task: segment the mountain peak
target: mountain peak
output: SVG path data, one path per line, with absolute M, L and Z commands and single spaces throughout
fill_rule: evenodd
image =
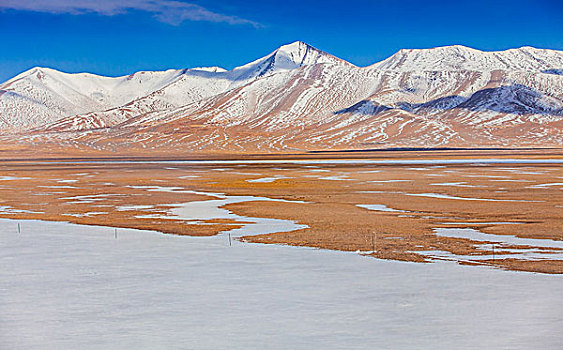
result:
M 294 42 L 280 46 L 276 51 L 277 52 L 296 52 L 304 50 L 311 49 L 319 51 L 310 45 L 301 41 L 294 41 Z
M 268 55 L 245 65 L 235 68 L 233 71 L 238 73 L 237 78 L 239 80 L 262 76 L 272 73 L 297 69 L 303 66 L 319 64 L 343 64 L 352 65 L 346 62 L 301 41 L 296 41 L 291 43 L 283 45 Z
M 302 41 L 298 40 L 287 44 L 285 44 L 279 47 L 278 49 L 287 48 L 292 48 L 302 46 L 312 46 Z
M 1 86 L 9 85 L 15 81 L 17 81 L 24 78 L 34 76 L 38 79 L 42 79 L 47 75 L 52 74 L 50 73 L 55 73 L 59 72 L 55 70 L 50 68 L 36 66 L 27 70 L 4 82 L 0 83 L 0 87 Z
M 302 66 L 323 63 L 341 63 L 346 62 L 327 53 L 301 41 L 297 41 L 281 46 L 270 55 L 274 56 L 278 64 L 278 66 L 287 64 L 292 69 Z

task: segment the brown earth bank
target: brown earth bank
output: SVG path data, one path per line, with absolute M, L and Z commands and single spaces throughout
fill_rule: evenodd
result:
M 207 236 L 245 226 L 251 219 L 181 219 L 173 210 L 183 203 L 218 199 L 211 194 L 221 193 L 230 196 L 253 196 L 287 200 L 283 202 L 252 200 L 228 205 L 223 207 L 240 216 L 289 220 L 309 227 L 294 231 L 242 237 L 247 242 L 304 246 L 349 251 L 384 259 L 424 262 L 452 260 L 465 264 L 486 265 L 507 269 L 547 273 L 563 273 L 562 249 L 511 243 L 500 244 L 494 238 L 476 241 L 468 238 L 438 235 L 436 229 L 469 229 L 497 236 L 563 241 L 563 166 L 557 163 L 529 164 L 366 164 L 292 163 L 287 159 L 308 159 L 320 161 L 324 159 L 397 160 L 504 158 L 539 159 L 563 159 L 563 151 L 555 150 L 406 150 L 359 152 L 341 152 L 258 155 L 219 155 L 186 157 L 144 156 L 126 154 L 110 157 L 120 162 L 107 162 L 108 158 L 69 154 L 54 158 L 31 159 L 10 151 L 0 164 L 0 218 L 66 221 L 83 224 L 146 229 L 173 234 Z M 251 159 L 256 163 L 241 164 L 172 162 L 185 159 L 216 160 Z M 375 211 L 358 205 L 374 205 Z M 277 159 L 280 163 L 259 163 Z
M 532 148 L 526 147 L 475 147 L 471 148 L 439 147 L 395 147 L 323 149 L 297 148 L 288 149 L 281 151 L 262 151 L 250 152 L 246 150 L 232 150 L 196 151 L 185 148 L 171 150 L 165 147 L 148 149 L 132 145 L 118 146 L 113 150 L 96 148 L 81 144 L 72 145 L 55 143 L 29 142 L 20 142 L 0 135 L 0 161 L 51 160 L 178 160 L 212 160 L 265 159 L 323 159 L 361 159 L 365 158 L 390 159 L 400 159 L 448 157 L 461 158 L 467 157 L 508 158 L 523 156 L 530 158 L 540 158 L 563 157 L 563 148 L 559 147 Z

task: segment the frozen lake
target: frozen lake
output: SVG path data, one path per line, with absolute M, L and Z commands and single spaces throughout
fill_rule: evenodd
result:
M 328 348 L 345 349 L 561 349 L 563 322 L 563 276 L 504 271 L 483 267 L 466 267 L 451 263 L 420 264 L 378 260 L 349 253 L 269 245 L 258 245 L 235 242 L 230 247 L 225 236 L 200 238 L 173 236 L 138 230 L 118 229 L 118 238 L 114 239 L 114 229 L 52 222 L 0 220 L 0 349 L 245 349 L 249 348 L 294 349 Z M 22 224 L 18 235 L 17 222 Z

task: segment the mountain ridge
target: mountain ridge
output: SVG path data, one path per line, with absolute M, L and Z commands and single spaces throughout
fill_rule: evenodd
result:
M 116 76 L 107 76 L 90 72 L 83 71 L 70 73 L 50 67 L 42 66 L 35 66 L 22 72 L 0 84 L 1 86 L 27 73 L 37 69 L 41 69 L 54 71 L 65 74 L 74 75 L 81 75 L 81 74 L 112 79 L 123 78 L 140 73 L 165 72 L 172 71 L 201 70 L 210 70 L 217 67 L 222 72 L 235 70 L 249 64 L 269 56 L 284 47 L 299 44 L 303 44 L 346 63 L 361 68 L 368 68 L 377 65 L 402 52 L 418 52 L 436 50 L 451 48 L 458 48 L 465 49 L 486 54 L 494 54 L 510 52 L 516 52 L 530 50 L 563 55 L 563 50 L 545 48 L 541 48 L 525 45 L 520 47 L 501 50 L 480 50 L 468 46 L 457 44 L 440 46 L 428 48 L 419 48 L 401 49 L 385 59 L 363 66 L 357 66 L 350 62 L 327 53 L 313 46 L 302 41 L 295 41 L 290 43 L 282 45 L 269 54 L 261 58 L 243 65 L 234 67 L 233 69 L 227 69 L 217 66 L 204 66 L 188 68 L 171 68 L 164 70 L 141 70 L 128 74 Z

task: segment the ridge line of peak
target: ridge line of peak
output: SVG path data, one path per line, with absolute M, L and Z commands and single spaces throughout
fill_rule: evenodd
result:
M 89 75 L 95 77 L 110 79 L 116 79 L 128 77 L 132 77 L 139 74 L 148 73 L 160 73 L 173 71 L 182 72 L 193 70 L 206 71 L 214 73 L 222 73 L 226 71 L 235 71 L 240 69 L 249 67 L 267 59 L 272 59 L 276 60 L 280 57 L 285 56 L 286 63 L 294 63 L 294 68 L 305 65 L 324 63 L 344 63 L 352 66 L 356 65 L 317 48 L 301 40 L 297 40 L 292 42 L 282 45 L 268 55 L 238 67 L 229 70 L 225 70 L 220 67 L 195 67 L 183 69 L 151 70 L 142 70 L 121 76 L 105 75 L 83 71 L 72 73 L 59 70 L 54 68 L 48 67 L 35 66 L 1 83 L 2 84 L 33 74 L 37 71 L 65 75 Z M 389 62 L 394 58 L 410 54 L 422 54 L 435 52 L 436 56 L 442 54 L 446 55 L 448 51 L 455 52 L 468 53 L 467 57 L 474 58 L 470 55 L 499 55 L 503 54 L 516 56 L 520 53 L 543 55 L 563 55 L 563 51 L 561 50 L 546 48 L 539 48 L 527 45 L 516 48 L 511 48 L 503 50 L 482 50 L 458 44 L 425 48 L 401 49 L 385 59 L 362 68 L 377 68 L 384 66 L 384 62 Z M 420 65 L 424 68 L 424 61 Z M 289 69 L 287 65 L 285 69 Z

